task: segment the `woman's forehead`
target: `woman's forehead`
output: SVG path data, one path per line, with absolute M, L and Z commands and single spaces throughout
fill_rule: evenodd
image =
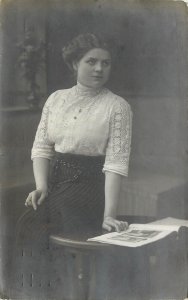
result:
M 94 48 L 90 50 L 84 55 L 83 59 L 84 58 L 93 58 L 100 59 L 102 60 L 111 59 L 111 55 L 110 55 L 109 51 L 101 48 Z

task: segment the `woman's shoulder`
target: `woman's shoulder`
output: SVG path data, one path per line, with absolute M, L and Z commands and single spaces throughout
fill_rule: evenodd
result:
M 68 94 L 71 89 L 71 88 L 67 89 L 63 89 L 57 90 L 51 93 L 47 99 L 45 105 L 46 106 L 51 106 L 56 102 L 64 98 Z
M 107 91 L 106 95 L 108 99 L 110 106 L 115 109 L 116 108 L 120 107 L 128 109 L 131 109 L 129 102 L 124 98 L 113 92 L 108 89 L 105 90 Z
M 49 98 L 55 99 L 62 96 L 67 95 L 72 88 L 67 88 L 69 89 L 60 89 L 55 91 L 50 94 Z

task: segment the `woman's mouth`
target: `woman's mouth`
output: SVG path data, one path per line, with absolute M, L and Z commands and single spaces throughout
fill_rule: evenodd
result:
M 92 76 L 93 78 L 98 79 L 102 79 L 104 77 L 97 75 L 96 76 Z

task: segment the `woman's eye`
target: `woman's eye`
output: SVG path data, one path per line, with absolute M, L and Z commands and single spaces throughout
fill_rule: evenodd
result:
M 95 64 L 95 60 L 89 60 L 88 63 L 90 65 L 94 65 Z
M 107 67 L 110 66 L 110 61 L 104 61 L 103 64 L 103 66 Z

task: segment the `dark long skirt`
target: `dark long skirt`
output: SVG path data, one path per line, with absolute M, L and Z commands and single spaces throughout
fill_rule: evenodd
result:
M 89 237 L 97 235 L 101 233 L 104 209 L 104 175 L 102 172 L 102 168 L 104 161 L 104 157 L 90 157 L 86 156 L 57 153 L 52 164 L 50 179 L 50 192 L 48 197 L 42 205 L 38 207 L 36 212 L 32 208 L 28 208 L 18 221 L 16 231 L 16 245 L 15 250 L 16 264 L 12 273 L 13 280 L 10 292 L 13 299 L 17 298 L 26 300 L 29 299 L 53 299 L 58 293 L 57 289 L 64 289 L 63 285 L 62 270 L 66 268 L 63 264 L 65 260 L 62 256 L 62 251 L 58 249 L 52 249 L 49 243 L 49 234 L 63 233 L 64 237 L 79 239 L 86 239 Z
M 104 157 L 89 157 L 78 155 L 63 154 L 57 153 L 52 165 L 52 171 L 50 177 L 50 192 L 48 197 L 42 205 L 38 207 L 36 212 L 31 208 L 27 209 L 23 215 L 19 218 L 16 230 L 16 242 L 11 284 L 9 295 L 10 299 L 29 300 L 70 300 L 69 295 L 71 286 L 69 278 L 71 267 L 74 263 L 74 258 L 67 257 L 61 248 L 55 248 L 49 242 L 49 235 L 54 234 L 63 233 L 64 237 L 78 239 L 85 239 L 101 234 L 104 210 L 104 175 L 102 172 L 102 168 L 104 161 Z M 145 289 L 145 281 L 140 287 L 140 281 L 135 280 L 136 277 L 143 278 L 143 272 L 144 266 L 142 253 L 133 254 L 132 249 L 127 249 L 120 247 L 114 247 L 108 254 L 101 252 L 96 261 L 97 284 L 96 299 L 91 300 L 131 300 L 140 299 L 146 300 Z M 135 289 L 138 289 L 137 295 L 135 295 Z

